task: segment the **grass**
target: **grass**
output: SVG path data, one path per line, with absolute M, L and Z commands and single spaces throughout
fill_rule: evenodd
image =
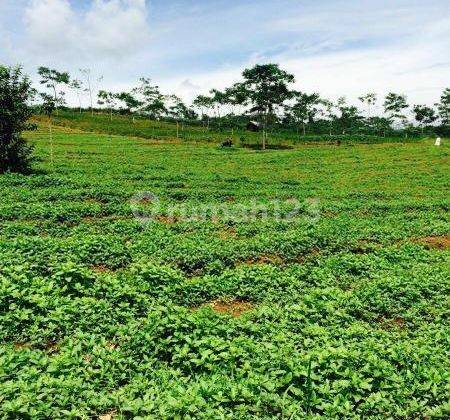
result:
M 151 139 L 91 133 L 69 128 L 54 128 L 51 144 L 45 127 L 28 135 L 41 159 L 32 175 L 3 174 L 0 179 L 3 197 L 0 206 L 0 411 L 3 418 L 232 418 L 302 418 L 309 416 L 332 418 L 428 418 L 449 416 L 450 356 L 448 314 L 449 277 L 448 222 L 448 141 L 435 148 L 431 140 L 403 144 L 297 145 L 291 150 L 222 149 L 211 143 L 163 142 Z M 235 220 L 209 211 L 218 205 L 230 212 L 252 208 L 256 197 L 258 206 L 272 207 L 275 199 L 288 212 L 298 199 L 300 208 L 291 220 L 279 220 L 271 213 L 258 212 L 249 220 Z M 133 215 L 129 199 L 146 190 L 160 198 L 154 220 L 143 226 Z M 157 207 L 155 201 L 141 200 L 141 209 L 149 213 Z M 185 218 L 208 205 L 205 217 Z
M 183 141 L 192 142 L 209 142 L 215 144 L 219 144 L 226 139 L 231 139 L 234 145 L 253 148 L 261 145 L 262 137 L 261 133 L 237 129 L 213 127 L 209 130 L 199 122 L 195 125 L 182 123 L 177 124 L 173 122 L 151 120 L 144 117 L 132 117 L 128 115 L 114 115 L 112 121 L 107 113 L 96 113 L 92 115 L 86 112 L 80 113 L 73 111 L 61 111 L 52 117 L 53 123 L 59 126 L 106 134 L 128 136 L 150 139 L 163 140 L 176 138 Z M 268 148 L 279 148 L 304 143 L 334 143 L 338 142 L 345 143 L 372 143 L 413 142 L 421 139 L 414 137 L 406 139 L 402 136 L 398 137 L 383 137 L 360 134 L 348 135 L 309 135 L 304 136 L 292 130 L 274 127 L 269 130 Z M 46 117 L 40 116 L 38 120 L 46 123 Z

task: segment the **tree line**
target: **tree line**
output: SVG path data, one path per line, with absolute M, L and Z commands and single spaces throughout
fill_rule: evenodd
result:
M 108 110 L 111 120 L 117 111 L 131 115 L 155 119 L 165 118 L 202 124 L 208 131 L 213 124 L 214 129 L 241 128 L 251 120 L 262 133 L 262 147 L 265 148 L 269 129 L 275 127 L 279 130 L 295 130 L 301 135 L 305 136 L 310 133 L 345 134 L 360 134 L 385 135 L 392 132 L 406 136 L 419 130 L 423 133 L 426 128 L 432 128 L 435 133 L 450 135 L 450 87 L 444 90 L 438 103 L 433 107 L 421 104 L 409 105 L 405 95 L 391 92 L 382 99 L 383 115 L 374 115 L 373 109 L 378 99 L 376 93 L 368 93 L 357 98 L 366 108 L 364 115 L 358 107 L 348 104 L 344 96 L 334 102 L 321 97 L 318 93 L 307 93 L 294 90 L 295 77 L 275 64 L 263 64 L 244 70 L 242 74 L 242 80 L 223 90 L 213 89 L 206 95 L 198 95 L 189 105 L 176 95 L 166 95 L 148 78 L 141 78 L 137 86 L 129 91 L 113 92 L 100 89 L 102 77 L 94 77 L 90 69 L 80 69 L 80 79 L 72 77 L 69 73 L 46 67 L 39 67 L 40 85 L 47 89 L 43 92 L 33 87 L 29 77 L 23 74 L 21 67 L 9 67 L 0 65 L 0 173 L 12 170 L 26 171 L 31 165 L 31 150 L 21 136 L 21 131 L 32 129 L 29 119 L 33 112 L 37 111 L 50 115 L 66 105 L 65 95 L 68 89 L 73 90 L 79 102 L 78 110 L 83 113 L 82 95 L 87 94 L 89 98 L 89 110 L 93 114 L 97 104 L 102 111 Z M 416 124 L 412 124 L 407 113 L 410 109 Z
M 406 95 L 400 93 L 390 92 L 383 98 L 378 98 L 376 94 L 369 92 L 357 98 L 364 110 L 348 103 L 344 96 L 334 101 L 322 97 L 317 93 L 308 93 L 294 90 L 295 77 L 275 64 L 263 64 L 244 70 L 242 74 L 242 80 L 222 90 L 212 89 L 208 94 L 199 95 L 188 105 L 178 96 L 171 94 L 163 94 L 158 86 L 148 78 L 141 78 L 137 86 L 127 92 L 111 92 L 93 86 L 100 84 L 102 77 L 93 79 L 89 69 L 80 70 L 81 78 L 71 78 L 69 73 L 43 67 L 38 68 L 40 83 L 48 88 L 50 92 L 41 93 L 40 98 L 47 109 L 49 104 L 55 109 L 65 105 L 65 95 L 68 88 L 74 92 L 79 101 L 79 112 L 83 110 L 81 99 L 84 92 L 89 95 L 90 104 L 89 108 L 92 113 L 97 106 L 110 114 L 110 119 L 117 112 L 143 116 L 153 119 L 169 119 L 180 121 L 201 122 L 208 130 L 212 125 L 215 129 L 230 128 L 243 128 L 248 121 L 255 121 L 262 131 L 263 147 L 266 141 L 268 128 L 291 129 L 304 136 L 308 134 L 368 134 L 382 136 L 395 134 L 400 135 L 419 134 L 431 127 L 433 131 L 441 132 L 449 129 L 450 111 L 450 87 L 443 91 L 439 102 L 432 106 L 421 104 L 408 104 Z M 383 113 L 376 115 L 374 108 L 379 101 L 382 105 Z

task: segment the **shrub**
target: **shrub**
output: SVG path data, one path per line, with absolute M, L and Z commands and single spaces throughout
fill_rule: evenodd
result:
M 0 66 L 0 173 L 12 171 L 15 172 L 24 172 L 28 170 L 32 161 L 32 149 L 21 136 L 21 131 L 35 128 L 34 125 L 27 123 L 32 113 L 31 109 L 28 103 L 32 96 L 33 92 L 29 78 L 22 75 L 22 71 L 20 67 L 10 67 Z

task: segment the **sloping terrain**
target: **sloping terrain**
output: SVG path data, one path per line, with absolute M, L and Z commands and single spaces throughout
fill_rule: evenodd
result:
M 28 176 L 10 174 L 1 176 L 0 231 L 0 411 L 5 418 L 178 418 L 303 418 L 309 414 L 331 418 L 424 418 L 450 415 L 448 397 L 450 389 L 449 297 L 449 146 L 434 147 L 431 142 L 343 146 L 299 146 L 291 150 L 261 152 L 242 149 L 223 150 L 211 145 L 163 144 L 147 140 L 55 129 L 50 140 L 45 127 L 30 135 L 40 159 L 39 170 Z

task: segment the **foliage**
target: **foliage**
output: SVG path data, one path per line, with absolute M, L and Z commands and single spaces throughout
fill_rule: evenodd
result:
M 240 86 L 246 103 L 249 103 L 251 107 L 250 112 L 255 112 L 262 116 L 263 132 L 263 148 L 265 148 L 266 136 L 266 132 L 269 116 L 273 115 L 277 107 L 281 107 L 293 94 L 289 89 L 289 85 L 293 83 L 295 79 L 293 75 L 279 68 L 278 64 L 266 64 L 262 65 L 255 65 L 253 68 L 244 70 L 242 75 L 244 80 Z
M 406 118 L 403 112 L 408 106 L 405 95 L 390 92 L 386 96 L 384 103 L 384 108 L 385 112 L 389 117 L 392 122 L 398 121 L 396 122 L 403 124 L 405 123 Z
M 287 118 L 291 119 L 296 123 L 301 123 L 303 130 L 303 135 L 306 136 L 306 125 L 308 122 L 313 123 L 314 119 L 318 112 L 318 106 L 320 102 L 320 97 L 318 93 L 308 94 L 300 92 L 296 92 L 295 95 L 296 102 L 291 106 L 287 107 Z
M 413 110 L 415 116 L 415 120 L 420 124 L 422 128 L 427 125 L 429 125 L 435 122 L 438 118 L 433 108 L 429 107 L 425 105 L 414 105 Z
M 30 175 L 4 174 L 0 178 L 3 197 L 0 206 L 0 417 L 11 418 L 206 418 L 444 418 L 449 416 L 450 353 L 448 309 L 449 280 L 448 222 L 448 141 L 435 148 L 432 141 L 380 144 L 304 145 L 261 153 L 252 150 L 218 148 L 216 142 L 199 144 L 181 143 L 171 144 L 138 138 L 116 137 L 54 127 L 54 166 L 50 164 L 48 142 L 44 126 L 27 136 L 36 146 L 40 171 Z M 276 198 L 285 206 L 295 198 L 302 203 L 298 215 L 289 221 L 263 216 L 244 221 L 207 217 L 196 220 L 167 219 L 167 209 L 179 204 L 193 210 L 204 205 L 226 205 L 231 211 L 250 205 L 256 196 L 259 205 L 268 205 Z M 145 228 L 134 218 L 128 201 L 136 192 L 148 190 L 159 196 L 160 215 Z M 216 311 L 210 302 L 249 302 L 247 311 L 238 317 Z M 305 217 L 305 199 L 319 198 L 320 217 L 313 223 Z
M 437 105 L 441 120 L 442 120 L 443 124 L 443 125 L 450 126 L 450 88 L 446 88 L 443 92 L 441 96 L 440 101 Z
M 32 159 L 32 149 L 26 142 L 21 135 L 22 131 L 33 129 L 33 126 L 28 122 L 31 115 L 31 110 L 29 102 L 34 93 L 29 78 L 23 75 L 20 67 L 10 67 L 0 66 L 0 173 L 11 171 L 24 172 L 30 169 Z
M 53 98 L 55 104 L 56 110 L 60 106 L 64 105 L 65 101 L 64 97 L 65 93 L 64 91 L 59 91 L 59 85 L 70 85 L 70 77 L 68 72 L 60 72 L 56 69 L 52 69 L 42 66 L 38 68 L 38 73 L 41 78 L 40 83 L 44 85 L 48 88 L 52 89 L 54 97 Z
M 449 132 L 448 117 L 448 89 L 443 92 L 440 103 L 436 104 L 441 124 L 437 124 L 436 110 L 426 105 L 428 117 L 424 118 L 419 116 L 424 112 L 413 113 L 423 119 L 412 121 L 404 112 L 409 106 L 405 95 L 389 92 L 384 101 L 384 115 L 373 115 L 372 110 L 377 101 L 377 94 L 372 92 L 359 96 L 358 100 L 367 106 L 367 111 L 364 117 L 359 108 L 353 105 L 347 105 L 345 98 L 340 98 L 336 101 L 321 97 L 318 93 L 309 94 L 292 90 L 291 85 L 295 80 L 293 75 L 283 70 L 276 64 L 264 64 L 243 70 L 243 80 L 221 90 L 211 89 L 208 95 L 198 95 L 190 104 L 184 103 L 181 98 L 173 94 L 163 94 L 157 85 L 152 84 L 151 79 L 147 77 L 139 78 L 139 85 L 128 92 L 107 92 L 94 86 L 89 68 L 80 70 L 84 78 L 84 83 L 77 79 L 71 81 L 69 73 L 43 67 L 38 68 L 42 83 L 53 90 L 53 100 L 57 115 L 64 104 L 64 85 L 76 93 L 79 105 L 79 112 L 82 113 L 82 92 L 89 92 L 91 115 L 94 116 L 93 98 L 97 96 L 99 105 L 106 105 L 109 111 L 111 120 L 114 113 L 132 114 L 133 125 L 137 117 L 144 116 L 150 119 L 182 122 L 183 128 L 185 124 L 196 126 L 200 124 L 208 131 L 212 128 L 216 130 L 242 130 L 251 121 L 257 120 L 262 128 L 262 145 L 264 149 L 271 133 L 291 130 L 296 132 L 297 138 L 300 125 L 305 138 L 306 133 L 318 135 L 355 134 L 408 137 L 420 134 L 429 135 Z M 104 78 L 100 77 L 96 81 L 97 85 Z M 181 135 L 177 129 L 177 139 Z M 421 131 L 416 128 L 420 125 Z

